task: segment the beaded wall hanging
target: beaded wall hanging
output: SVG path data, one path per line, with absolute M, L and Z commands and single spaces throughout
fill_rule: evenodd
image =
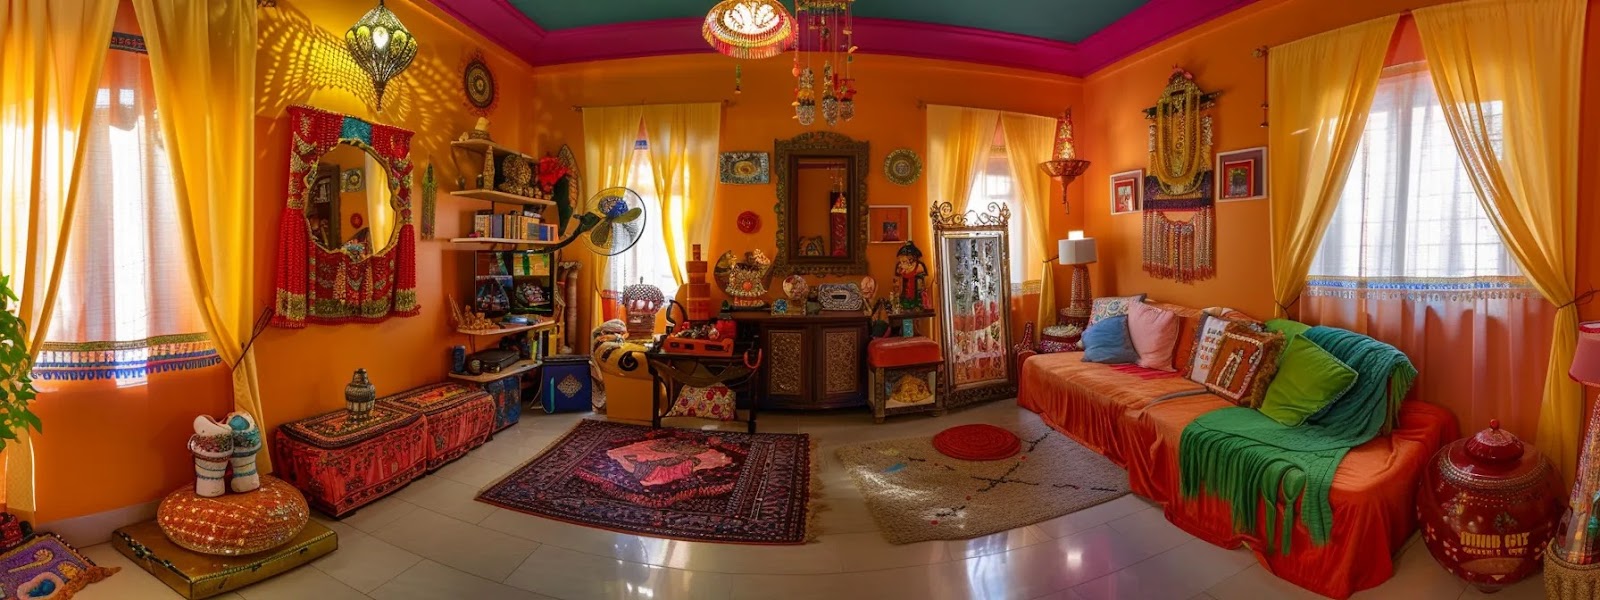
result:
M 1215 234 L 1212 159 L 1212 119 L 1205 112 L 1214 106 L 1218 92 L 1204 92 L 1194 83 L 1192 73 L 1175 68 L 1156 105 L 1143 111 L 1149 122 L 1149 168 L 1144 182 L 1143 267 L 1151 276 L 1187 283 L 1215 276 Z M 1178 213 L 1191 213 L 1188 219 L 1178 220 L 1171 218 Z

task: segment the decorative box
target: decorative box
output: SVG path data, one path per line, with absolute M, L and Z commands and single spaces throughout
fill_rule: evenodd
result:
M 427 425 L 418 413 L 398 409 L 380 402 L 361 420 L 342 409 L 278 427 L 272 447 L 275 474 L 303 492 L 310 506 L 339 519 L 360 507 L 394 491 L 422 475 L 428 455 Z
M 546 358 L 542 366 L 540 392 L 540 398 L 546 413 L 588 411 L 592 409 L 592 385 L 589 356 L 581 355 L 553 355 Z
M 239 589 L 270 578 L 310 562 L 334 551 L 338 546 L 337 534 L 313 519 L 293 538 L 279 547 L 260 553 L 238 556 L 224 556 L 201 554 L 184 549 L 172 543 L 152 520 L 117 529 L 112 536 L 111 544 L 122 554 L 185 598 L 198 600 Z
M 1542 556 L 1563 511 L 1564 490 L 1557 472 L 1545 457 L 1491 420 L 1489 428 L 1440 448 L 1424 475 L 1418 490 L 1417 509 L 1424 541 L 1433 556 L 1444 569 L 1485 592 L 1492 592 L 1535 573 L 1542 565 Z
M 920 412 L 931 412 L 936 415 L 942 414 L 945 408 L 939 378 L 943 362 L 941 346 L 929 338 L 919 337 L 878 338 L 868 344 L 868 361 L 870 380 L 869 402 L 876 423 L 881 423 L 890 415 Z
M 495 417 L 493 431 L 498 432 L 519 422 L 522 409 L 521 396 L 521 375 L 514 375 L 484 384 L 483 389 L 494 400 L 495 408 Z
M 829 283 L 816 285 L 817 298 L 821 305 L 823 310 L 859 311 L 864 309 L 864 300 L 857 284 L 853 283 Z
M 426 470 L 432 471 L 486 442 L 494 429 L 496 418 L 495 401 L 480 387 L 448 382 L 429 385 L 381 399 L 378 404 L 421 414 L 426 424 L 427 442 Z

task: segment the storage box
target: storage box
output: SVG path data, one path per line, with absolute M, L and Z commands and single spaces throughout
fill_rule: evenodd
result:
M 184 549 L 172 543 L 161 531 L 153 520 L 118 529 L 113 534 L 111 544 L 121 553 L 187 599 L 197 600 L 236 590 L 267 579 L 308 563 L 337 549 L 338 541 L 335 532 L 313 519 L 297 536 L 278 548 L 255 554 L 239 556 L 222 556 L 201 554 Z
M 519 420 L 522 409 L 521 396 L 521 375 L 514 375 L 484 384 L 484 389 L 495 401 L 495 419 L 493 431 L 497 432 L 516 424 Z
M 379 405 L 420 414 L 426 423 L 427 451 L 426 470 L 431 471 L 461 456 L 486 442 L 494 429 L 496 409 L 494 400 L 481 387 L 448 382 L 426 386 L 381 399 Z
M 589 357 L 582 355 L 554 355 L 546 358 L 541 368 L 540 385 L 538 391 L 539 399 L 547 413 L 589 411 L 593 409 L 592 382 Z
M 353 419 L 348 411 L 342 409 L 279 427 L 272 448 L 276 475 L 303 492 L 311 506 L 337 518 L 396 490 L 423 474 L 429 453 L 427 424 L 420 413 L 378 404 L 362 419 Z

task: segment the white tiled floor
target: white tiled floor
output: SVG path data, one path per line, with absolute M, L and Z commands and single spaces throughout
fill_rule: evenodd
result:
M 339 522 L 324 520 L 340 534 L 340 549 L 309 566 L 222 597 L 226 600 L 463 599 L 761 599 L 1035 599 L 1257 600 L 1319 598 L 1270 574 L 1243 550 L 1224 550 L 1192 537 L 1165 521 L 1159 509 L 1132 495 L 1053 520 L 973 540 L 891 546 L 879 536 L 862 498 L 833 453 L 839 446 L 873 440 L 930 435 L 955 424 L 982 422 L 1006 425 L 1037 417 L 1009 402 L 999 402 L 937 418 L 908 415 L 877 426 L 862 412 L 762 415 L 762 431 L 811 433 L 818 439 L 825 507 L 820 513 L 822 535 L 818 542 L 801 546 L 755 546 L 694 543 L 626 535 L 547 520 L 474 502 L 475 491 L 528 460 L 581 417 L 525 413 L 522 423 L 456 462 Z M 1399 559 L 1396 575 L 1383 585 L 1355 596 L 1362 599 L 1463 600 L 1484 597 L 1446 573 L 1414 539 Z M 179 597 L 105 544 L 85 550 L 98 564 L 123 567 L 123 572 L 78 594 L 81 600 L 171 599 Z M 1536 577 L 1494 595 L 1500 600 L 1542 598 L 1542 581 Z M 709 426 L 704 421 L 680 421 L 679 426 Z

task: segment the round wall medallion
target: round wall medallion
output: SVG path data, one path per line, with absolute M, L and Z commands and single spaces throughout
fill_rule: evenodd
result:
M 920 159 L 915 152 L 908 148 L 900 148 L 889 153 L 884 162 L 884 172 L 889 181 L 898 185 L 909 185 L 913 183 L 920 177 L 923 167 Z
M 359 213 L 352 213 L 350 216 L 350 224 L 353 229 L 361 229 L 365 225 L 363 216 Z
M 485 111 L 489 110 L 495 103 L 497 90 L 495 81 L 491 71 L 481 57 L 473 57 L 467 64 L 464 70 L 463 77 L 464 90 L 468 103 L 475 108 Z
M 761 221 L 759 216 L 752 211 L 743 211 L 737 218 L 737 227 L 742 233 L 749 234 L 755 233 L 761 229 Z

